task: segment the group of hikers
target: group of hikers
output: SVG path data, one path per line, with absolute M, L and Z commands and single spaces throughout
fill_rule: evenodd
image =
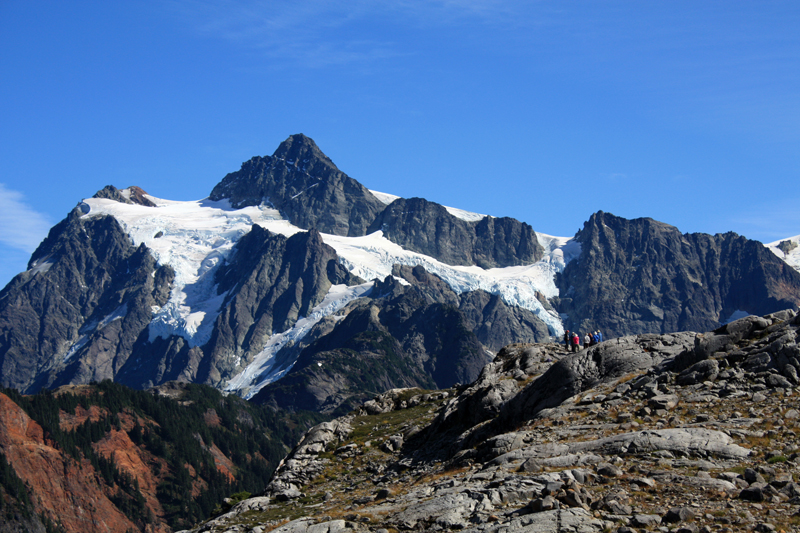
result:
M 581 350 L 581 342 L 583 339 L 583 347 L 586 348 L 590 347 L 603 341 L 603 334 L 599 331 L 587 333 L 582 340 L 580 336 L 577 332 L 571 332 L 567 330 L 564 335 L 564 342 L 568 351 L 576 352 Z

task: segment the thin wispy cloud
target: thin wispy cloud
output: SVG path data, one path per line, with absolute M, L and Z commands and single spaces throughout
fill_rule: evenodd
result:
M 47 234 L 51 225 L 46 216 L 38 212 L 25 203 L 23 193 L 7 188 L 4 183 L 0 183 L 0 244 L 31 254 Z
M 409 55 L 408 45 L 397 43 L 387 36 L 375 37 L 376 28 L 394 24 L 425 31 L 437 26 L 449 26 L 475 22 L 484 23 L 513 22 L 516 3 L 505 0 L 440 0 L 436 1 L 402 0 L 390 2 L 359 0 L 322 0 L 306 3 L 289 2 L 232 0 L 225 2 L 211 2 L 204 0 L 176 0 L 171 4 L 176 12 L 202 34 L 226 40 L 248 48 L 259 50 L 268 57 L 289 59 L 294 64 L 314 68 L 373 61 Z
M 295 65 L 315 68 L 382 59 L 393 54 L 391 43 L 373 39 L 343 37 L 344 30 L 361 20 L 367 12 L 365 3 L 324 0 L 311 3 L 250 1 L 232 0 L 225 2 L 210 2 L 203 0 L 177 0 L 171 4 L 180 17 L 186 20 L 201 35 L 231 42 L 238 46 L 255 50 L 272 59 L 284 59 Z

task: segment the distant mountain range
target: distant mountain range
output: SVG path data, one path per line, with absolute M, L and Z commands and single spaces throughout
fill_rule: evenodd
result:
M 108 186 L 83 201 L 52 230 L 31 258 L 28 270 L 16 276 L 0 293 L 0 377 L 3 385 L 25 392 L 110 379 L 134 388 L 147 388 L 174 380 L 205 384 L 283 409 L 308 409 L 336 415 L 377 392 L 398 387 L 444 388 L 472 381 L 498 350 L 512 342 L 539 342 L 562 337 L 564 330 L 603 331 L 607 336 L 687 330 L 706 331 L 747 313 L 760 315 L 800 305 L 800 236 L 767 246 L 734 234 L 682 234 L 677 228 L 649 219 L 628 220 L 598 211 L 573 238 L 547 236 L 521 221 L 469 213 L 417 198 L 401 198 L 369 190 L 337 168 L 308 137 L 293 134 L 269 157 L 254 157 L 223 178 L 206 199 L 189 203 L 154 198 L 135 186 L 121 190 Z

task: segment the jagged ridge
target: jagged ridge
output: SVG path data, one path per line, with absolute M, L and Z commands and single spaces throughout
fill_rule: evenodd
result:
M 738 311 L 759 315 L 785 308 L 796 308 L 800 302 L 800 274 L 759 243 L 732 233 L 714 235 L 698 234 L 683 234 L 675 227 L 646 218 L 627 220 L 601 211 L 593 215 L 575 237 L 583 246 L 580 257 L 568 265 L 557 279 L 560 295 L 559 311 L 568 315 L 565 325 L 569 330 L 585 332 L 599 329 L 613 336 L 635 333 L 665 333 L 684 330 L 703 331 L 714 328 Z

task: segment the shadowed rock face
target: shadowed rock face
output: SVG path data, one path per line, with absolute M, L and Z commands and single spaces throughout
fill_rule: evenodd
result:
M 453 216 L 441 205 L 419 198 L 404 199 L 400 198 L 391 203 L 369 227 L 368 233 L 381 230 L 387 239 L 408 249 L 425 254 L 451 265 L 476 265 L 486 268 L 491 268 L 527 264 L 535 262 L 543 256 L 543 249 L 539 243 L 533 230 L 529 225 L 510 218 L 499 218 L 485 217 L 477 222 L 469 222 Z
M 384 209 L 384 205 L 362 185 L 339 170 L 311 139 L 301 134 L 296 134 L 284 141 L 271 157 L 255 157 L 244 163 L 239 171 L 227 175 L 211 192 L 210 199 L 216 201 L 227 199 L 237 208 L 265 203 L 273 205 L 293 224 L 305 229 L 315 228 L 321 232 L 347 236 L 360 236 L 366 234 L 366 229 L 379 213 Z
M 318 231 L 301 232 L 288 238 L 268 231 L 256 225 L 237 245 L 233 258 L 217 272 L 218 293 L 229 292 L 230 296 L 224 303 L 224 308 L 217 320 L 211 340 L 203 348 L 205 357 L 198 376 L 204 382 L 216 384 L 236 371 L 235 361 L 241 358 L 248 360 L 260 352 L 273 332 L 286 330 L 294 325 L 299 318 L 305 316 L 324 299 L 333 284 L 355 285 L 364 281 L 350 274 L 339 264 L 335 250 L 323 242 Z
M 695 334 L 686 332 L 669 335 L 654 335 L 650 334 L 626 337 L 605 342 L 564 358 L 560 346 L 543 344 L 534 346 L 522 344 L 510 345 L 500 351 L 494 361 L 485 367 L 476 381 L 455 401 L 442 410 L 428 431 L 432 449 L 445 449 L 450 453 L 475 444 L 534 418 L 543 411 L 560 405 L 573 396 L 598 385 L 670 361 L 693 347 Z M 503 379 L 515 375 L 522 376 L 540 373 L 545 368 L 544 373 L 528 386 L 519 391 L 515 383 Z
M 335 325 L 321 324 L 296 346 L 287 349 L 299 353 L 296 363 L 289 373 L 279 381 L 264 388 L 252 401 L 292 410 L 299 409 L 318 410 L 326 413 L 345 412 L 375 391 L 402 387 L 441 388 L 472 381 L 490 359 L 488 350 L 498 350 L 497 344 L 520 337 L 534 341 L 549 338 L 546 326 L 529 311 L 507 307 L 502 301 L 481 291 L 456 295 L 443 280 L 419 267 L 396 267 L 392 275 L 375 286 L 370 297 L 351 304 L 346 317 Z M 284 353 L 278 353 L 278 360 L 291 359 Z
M 305 229 L 317 228 L 320 232 L 359 237 L 382 229 L 388 239 L 408 249 L 420 252 L 449 264 L 460 265 L 476 265 L 489 268 L 533 263 L 542 257 L 543 250 L 530 226 L 514 219 L 486 217 L 478 222 L 467 222 L 451 215 L 443 206 L 418 198 L 396 200 L 389 207 L 383 204 L 362 185 L 339 170 L 311 139 L 299 133 L 285 140 L 271 157 L 255 157 L 244 163 L 239 171 L 229 174 L 213 189 L 210 198 L 215 201 L 229 199 L 234 208 L 269 203 L 279 210 L 291 223 Z
M 181 337 L 157 338 L 149 342 L 145 333 L 133 350 L 150 365 L 126 365 L 116 377 L 117 381 L 139 388 L 172 380 L 188 381 L 220 386 L 259 353 L 273 332 L 286 330 L 322 301 L 332 284 L 354 285 L 363 282 L 339 265 L 335 251 L 324 243 L 317 231 L 301 232 L 287 238 L 256 226 L 238 242 L 230 259 L 216 273 L 218 294 L 227 293 L 210 339 L 205 345 L 192 347 Z
M 582 245 L 581 257 L 569 264 L 557 280 L 561 296 L 559 311 L 568 315 L 565 325 L 568 329 L 580 331 L 602 330 L 607 337 L 638 333 L 663 333 L 686 330 L 703 331 L 715 328 L 738 310 L 753 314 L 763 314 L 800 305 L 800 274 L 767 250 L 762 244 L 731 233 L 712 235 L 700 234 L 682 234 L 675 227 L 646 218 L 627 220 L 598 211 L 575 237 Z
M 18 276 L 0 295 L 0 361 L 5 385 L 31 392 L 47 387 L 111 379 L 137 389 L 176 380 L 221 386 L 256 356 L 274 332 L 287 330 L 322 301 L 333 284 L 363 284 L 339 263 L 335 250 L 324 243 L 318 231 L 301 232 L 287 238 L 256 226 L 238 242 L 228 261 L 216 273 L 217 293 L 226 295 L 207 344 L 194 346 L 181 336 L 151 338 L 149 327 L 153 309 L 166 304 L 174 274 L 168 267 L 159 267 L 144 246 L 134 247 L 114 217 L 83 217 L 78 209 L 54 229 L 33 257 L 31 270 Z M 336 318 L 321 321 L 304 342 L 289 346 L 278 355 L 279 366 L 288 368 L 306 346 L 328 334 L 336 333 L 314 348 L 313 353 L 325 352 L 326 370 L 355 351 L 362 360 L 359 372 L 370 379 L 353 381 L 352 360 L 332 374 L 324 374 L 309 351 L 283 387 L 280 405 L 330 412 L 375 391 L 401 386 L 441 387 L 474 379 L 493 351 L 512 341 L 538 341 L 548 338 L 547 326 L 528 310 L 507 306 L 500 298 L 479 290 L 457 296 L 444 281 L 420 268 L 396 267 L 394 275 L 412 284 L 406 287 L 391 277 L 376 286 L 376 297 L 351 305 L 352 316 L 343 321 Z M 114 199 L 120 192 L 107 187 L 102 194 Z
M 31 393 L 45 387 L 112 379 L 138 389 L 171 380 L 195 381 L 217 385 L 237 371 L 236 362 L 258 353 L 274 330 L 284 331 L 323 300 L 332 284 L 354 284 L 363 282 L 339 265 L 335 251 L 323 243 L 318 231 L 300 233 L 288 239 L 257 226 L 238 243 L 232 259 L 217 272 L 220 293 L 229 293 L 208 344 L 192 347 L 181 337 L 149 339 L 148 327 L 152 317 L 152 309 L 166 304 L 174 275 L 170 267 L 159 267 L 144 245 L 135 248 L 114 217 L 81 218 L 79 209 L 54 228 L 33 256 L 30 270 L 17 276 L 0 294 L 0 363 L 4 385 Z
M 81 218 L 78 209 L 55 227 L 33 255 L 27 272 L 17 275 L 0 293 L 0 365 L 3 385 L 30 392 L 68 382 L 87 382 L 113 378 L 126 363 L 139 336 L 149 323 L 153 306 L 164 305 L 174 273 L 169 267 L 159 267 L 144 246 L 134 247 L 114 217 Z

